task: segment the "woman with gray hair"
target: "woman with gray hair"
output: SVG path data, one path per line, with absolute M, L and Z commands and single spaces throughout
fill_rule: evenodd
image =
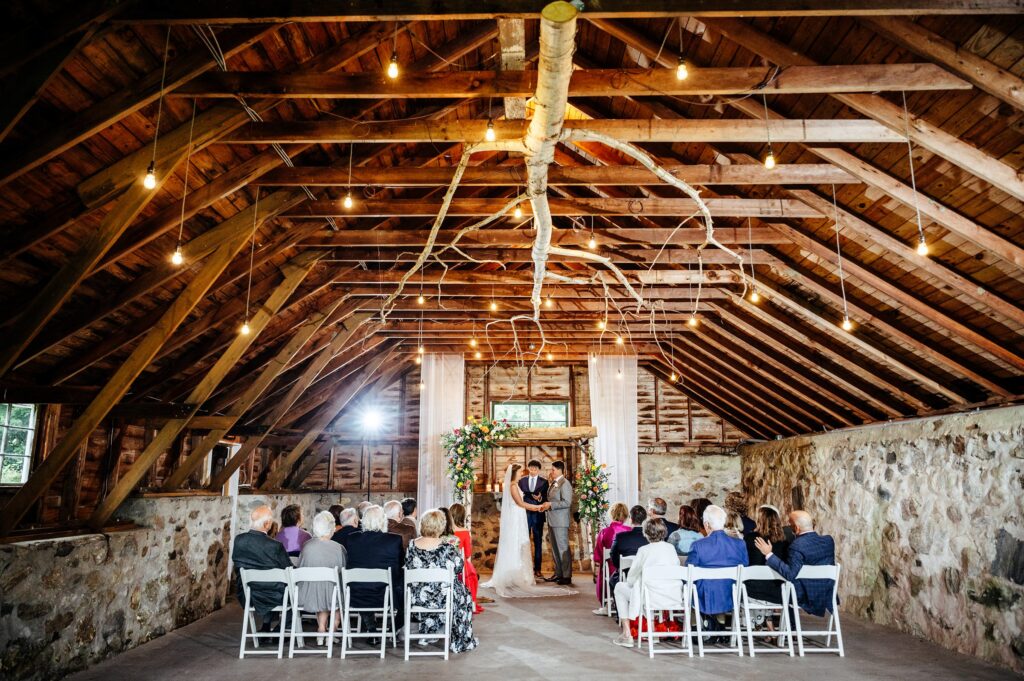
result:
M 335 518 L 328 510 L 317 514 L 312 521 L 313 539 L 304 544 L 300 554 L 298 567 L 326 567 L 339 570 L 345 567 L 347 557 L 345 548 L 338 543 L 331 540 L 335 525 Z M 324 582 L 304 582 L 299 584 L 297 597 L 299 609 L 309 612 L 316 612 L 318 628 L 318 633 L 325 633 L 328 629 L 328 619 L 331 615 L 333 605 L 331 599 L 333 586 Z M 341 629 L 340 613 L 335 609 L 334 614 L 336 621 L 335 630 Z M 318 645 L 324 645 L 324 636 L 317 636 Z

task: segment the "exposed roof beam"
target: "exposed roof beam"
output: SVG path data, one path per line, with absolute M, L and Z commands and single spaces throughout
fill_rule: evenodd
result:
M 337 232 L 319 232 L 300 241 L 299 245 L 321 247 L 423 247 L 429 234 L 427 230 L 403 230 L 384 231 L 348 229 Z M 685 227 L 677 231 L 672 229 L 646 229 L 624 228 L 601 231 L 601 245 L 660 247 L 670 240 L 676 245 L 696 245 L 704 242 L 705 230 Z M 514 229 L 492 229 L 488 228 L 467 234 L 458 243 L 474 244 L 506 248 L 529 248 L 532 244 L 527 231 Z M 586 246 L 589 240 L 589 233 L 581 233 L 570 230 L 556 230 L 552 237 L 552 244 L 564 246 Z M 716 227 L 715 237 L 724 244 L 748 245 L 748 233 L 746 229 Z M 757 245 L 790 243 L 773 229 L 756 228 L 751 230 L 750 241 Z M 451 230 L 443 230 L 436 235 L 438 243 L 450 244 L 458 232 Z

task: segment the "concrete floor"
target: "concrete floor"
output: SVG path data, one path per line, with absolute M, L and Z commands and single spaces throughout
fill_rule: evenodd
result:
M 681 679 L 700 681 L 715 679 L 753 679 L 826 681 L 871 680 L 930 681 L 941 679 L 967 679 L 988 680 L 1016 678 L 1013 674 L 903 634 L 849 617 L 843 621 L 847 657 L 821 654 L 794 659 L 784 655 L 759 656 L 756 660 L 721 654 L 691 659 L 683 655 L 660 656 L 651 661 L 646 654 L 613 646 L 610 642 L 615 633 L 612 620 L 590 614 L 595 604 L 589 582 L 575 598 L 500 600 L 474 621 L 481 645 L 477 650 L 452 657 L 446 664 L 441 658 L 420 658 L 404 663 L 400 649 L 390 649 L 385 660 L 365 655 L 344 660 L 334 659 L 306 657 L 280 660 L 270 657 L 237 658 L 241 610 L 235 605 L 71 677 L 73 681 L 163 680 L 174 681 L 280 681 L 284 679 L 394 679 L 403 681 L 443 674 L 445 679 L 498 680 L 510 678 L 573 679 Z

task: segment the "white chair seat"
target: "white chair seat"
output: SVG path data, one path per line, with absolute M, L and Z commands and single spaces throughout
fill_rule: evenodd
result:
M 246 654 L 269 655 L 276 655 L 279 659 L 283 657 L 285 634 L 285 621 L 289 608 L 289 575 L 285 569 L 260 570 L 239 568 L 239 577 L 242 583 L 245 600 L 243 612 L 243 624 L 240 645 L 239 658 L 243 660 Z M 280 613 L 281 619 L 279 631 L 275 633 L 259 631 L 256 626 L 254 609 L 251 604 L 251 587 L 256 584 L 280 584 L 284 586 L 281 604 L 273 608 L 270 612 Z M 278 640 L 277 650 L 259 650 L 260 638 L 265 639 L 274 638 Z M 246 644 L 250 639 L 253 643 L 253 648 L 249 649 Z
M 793 639 L 793 632 L 790 620 L 789 608 L 790 598 L 790 586 L 783 577 L 767 566 L 740 567 L 741 602 L 740 607 L 749 651 L 752 658 L 758 653 L 788 653 L 791 658 L 794 654 Z M 782 603 L 776 604 L 749 598 L 747 583 L 751 581 L 773 581 L 781 583 Z M 773 612 L 780 612 L 780 629 L 773 631 L 754 631 L 751 614 L 758 611 Z M 782 635 L 787 643 L 787 647 L 755 647 L 754 637 L 777 637 Z
M 390 569 L 376 569 L 357 568 L 342 570 L 343 605 L 341 658 L 345 659 L 347 655 L 362 654 L 378 654 L 381 659 L 385 657 L 387 637 L 391 635 L 393 645 L 397 645 L 397 634 L 395 630 L 392 583 Z M 385 587 L 381 606 L 356 608 L 351 605 L 351 588 L 352 584 L 379 584 Z M 380 632 L 367 632 L 359 631 L 363 614 L 375 618 L 379 613 L 382 617 L 382 628 Z M 356 638 L 367 638 L 380 638 L 380 650 L 355 650 L 350 647 Z M 351 622 L 353 615 L 357 620 L 357 629 L 353 632 Z

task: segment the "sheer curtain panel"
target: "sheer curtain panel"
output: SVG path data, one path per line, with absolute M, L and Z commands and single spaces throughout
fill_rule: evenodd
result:
M 464 425 L 465 381 L 465 363 L 462 354 L 425 354 L 422 359 L 421 374 L 423 386 L 420 396 L 418 486 L 417 498 L 418 512 L 451 504 L 453 500 L 451 484 L 446 472 L 446 456 L 439 442 L 443 433 Z
M 637 360 L 636 356 L 614 355 L 598 355 L 589 361 L 589 382 L 592 425 L 596 427 L 595 455 L 598 463 L 607 463 L 610 479 L 609 499 L 612 503 L 620 501 L 632 506 L 638 502 L 638 455 Z

